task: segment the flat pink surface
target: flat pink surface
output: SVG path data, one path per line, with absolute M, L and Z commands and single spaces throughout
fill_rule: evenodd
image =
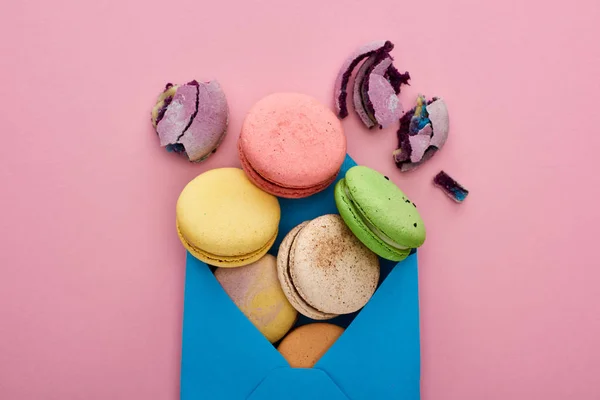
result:
M 418 205 L 429 230 L 420 258 L 423 399 L 549 399 L 600 399 L 600 272 L 596 241 L 600 234 L 598 158 L 600 115 L 596 107 L 600 91 L 599 2 L 432 0 L 428 2 L 368 1 L 213 1 L 21 1 L 5 3 L 0 14 L 0 113 L 2 124 L 0 250 L 0 398 L 4 400 L 55 399 L 176 399 L 178 395 L 184 254 L 174 228 L 175 201 L 188 180 L 208 168 L 237 164 L 235 143 L 245 113 L 256 100 L 273 91 L 302 91 L 330 104 L 338 67 L 356 47 L 373 39 L 392 39 L 398 68 L 410 70 L 413 80 L 401 99 L 407 109 L 418 92 L 445 97 L 451 114 L 451 133 L 445 148 L 419 171 L 403 175 L 392 164 L 391 152 L 396 144 L 394 128 L 370 132 L 362 129 L 355 114 L 345 121 L 349 150 L 358 162 L 380 169 L 401 186 Z M 150 123 L 150 108 L 166 81 L 183 82 L 219 78 L 231 106 L 230 133 L 220 150 L 206 163 L 195 166 L 160 149 Z M 440 168 L 446 170 L 472 191 L 464 205 L 455 205 L 430 183 Z

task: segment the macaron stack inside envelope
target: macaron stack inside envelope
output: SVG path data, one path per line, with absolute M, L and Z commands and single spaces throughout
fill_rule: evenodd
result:
M 296 93 L 276 93 L 262 99 L 247 113 L 237 145 L 242 168 L 218 168 L 202 173 L 186 185 L 178 198 L 176 210 L 176 227 L 181 242 L 193 257 L 209 265 L 222 291 L 268 342 L 273 343 L 290 367 L 311 368 L 345 332 L 346 325 L 336 325 L 338 316 L 355 315 L 369 303 L 381 282 L 381 263 L 386 260 L 401 261 L 425 241 L 425 227 L 416 207 L 396 185 L 377 171 L 361 166 L 341 170 L 346 158 L 346 138 L 338 118 L 333 112 L 310 96 Z M 287 212 L 301 211 L 305 204 L 312 204 L 313 200 L 336 205 L 330 212 L 301 220 L 281 231 L 282 202 L 286 203 Z

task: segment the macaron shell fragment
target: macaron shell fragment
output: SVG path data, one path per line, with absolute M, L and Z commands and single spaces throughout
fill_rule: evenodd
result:
M 376 41 L 359 48 L 342 66 L 335 83 L 334 91 L 336 111 L 341 120 L 348 115 L 346 100 L 347 96 L 347 87 L 353 70 L 364 60 L 357 73 L 353 83 L 353 93 L 352 100 L 354 108 L 362 122 L 369 129 L 376 125 L 385 128 L 395 123 L 402 113 L 401 104 L 397 98 L 402 84 L 407 84 L 411 76 L 407 73 L 401 74 L 393 65 L 393 59 L 389 54 L 394 47 L 390 41 Z
M 326 313 L 339 314 L 347 314 L 357 311 L 367 303 L 375 291 L 379 277 L 380 270 L 378 257 L 361 243 L 352 233 L 339 216 L 331 214 L 319 217 L 309 222 L 299 233 L 292 247 L 289 264 L 290 273 L 293 283 L 301 298 L 314 308 Z
M 373 41 L 359 48 L 349 57 L 346 60 L 341 67 L 334 85 L 334 93 L 335 107 L 338 117 L 342 119 L 348 116 L 347 103 L 347 87 L 353 70 L 362 60 L 371 55 L 377 51 L 385 51 L 389 53 L 393 48 L 395 46 L 389 41 Z
M 382 75 L 372 74 L 369 76 L 368 97 L 373 109 L 375 119 L 381 128 L 385 128 L 397 122 L 402 113 L 402 107 L 396 94 L 392 86 Z
M 422 129 L 420 130 L 418 134 L 413 136 L 409 136 L 409 139 L 411 147 L 410 161 L 415 162 L 421 161 L 426 150 L 429 148 L 431 140 L 432 133 L 432 129 L 431 125 L 427 125 Z
M 445 143 L 447 139 L 449 131 L 449 116 L 447 106 L 443 99 L 438 99 L 427 105 L 427 109 L 432 126 L 432 136 L 430 144 L 431 146 L 435 146 L 437 149 L 441 149 Z
M 376 125 L 376 120 L 372 120 L 364 106 L 362 90 L 362 85 L 365 80 L 367 72 L 375 61 L 375 57 L 371 56 L 365 60 L 359 69 L 356 75 L 355 79 L 355 83 L 353 86 L 353 100 L 354 108 L 357 114 L 361 120 L 367 128 L 371 128 Z
M 278 346 L 278 350 L 288 362 L 292 368 L 312 368 L 343 333 L 344 329 L 336 325 L 325 323 L 312 323 L 297 328 L 288 334 Z
M 362 81 L 357 83 L 361 85 L 362 101 L 364 107 L 371 120 L 379 124 L 381 128 L 385 128 L 390 125 L 397 122 L 402 112 L 402 108 L 394 88 L 385 76 L 389 68 L 392 64 L 393 60 L 387 53 L 381 54 L 377 53 L 371 57 L 373 61 L 366 71 L 367 77 L 363 77 Z
M 279 340 L 291 329 L 297 318 L 297 312 L 288 301 L 281 288 L 277 275 L 276 260 L 274 256 L 267 254 L 256 262 L 239 268 L 218 268 L 215 272 L 215 277 L 232 300 L 244 314 L 269 341 L 273 343 Z
M 443 147 L 447 139 L 449 131 L 449 117 L 447 108 L 445 103 L 441 98 L 437 98 L 427 101 L 424 96 L 419 96 L 417 102 L 417 106 L 407 112 L 400 120 L 400 126 L 397 133 L 398 139 L 398 147 L 393 153 L 393 157 L 396 164 L 402 171 L 409 171 L 415 169 L 433 157 L 434 154 Z M 429 133 L 429 139 L 424 138 Z
M 198 86 L 190 84 L 186 84 L 178 87 L 175 94 L 164 115 L 157 125 L 157 132 L 159 136 L 160 144 L 163 147 L 177 142 L 180 136 L 190 124 L 192 118 L 196 112 L 196 104 L 198 93 Z
M 277 273 L 280 284 L 285 295 L 294 308 L 300 313 L 305 316 L 315 320 L 324 320 L 336 317 L 338 314 L 332 314 L 324 313 L 307 304 L 298 293 L 292 282 L 289 270 L 289 262 L 291 249 L 298 234 L 309 222 L 305 221 L 292 229 L 285 237 L 279 248 L 277 256 Z
M 219 145 L 224 138 L 227 130 L 229 115 L 228 106 L 225 95 L 217 81 L 212 81 L 206 84 L 200 84 L 198 91 L 197 113 L 190 126 L 179 140 L 184 147 L 189 159 L 196 162 L 202 161 L 208 157 Z

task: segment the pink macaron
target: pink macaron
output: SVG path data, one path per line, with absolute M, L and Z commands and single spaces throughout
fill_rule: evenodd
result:
M 314 98 L 306 95 L 294 93 L 276 93 L 268 96 L 256 103 L 249 112 L 243 124 L 238 145 L 242 167 L 254 184 L 267 192 L 280 197 L 291 198 L 300 198 L 309 196 L 323 190 L 335 180 L 346 155 L 346 140 L 341 123 L 333 112 Z

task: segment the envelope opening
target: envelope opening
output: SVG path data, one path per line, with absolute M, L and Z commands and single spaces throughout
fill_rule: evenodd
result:
M 400 263 L 380 259 L 381 273 L 377 290 L 362 310 L 326 321 L 346 329 L 312 368 L 290 368 L 289 364 L 276 349 L 277 343 L 271 344 L 236 306 L 219 284 L 213 274 L 214 269 L 187 254 L 182 343 L 181 380 L 181 399 L 254 399 L 289 398 L 370 399 L 399 398 L 414 400 L 420 399 L 420 347 L 417 257 L 414 253 Z M 332 185 L 328 189 L 305 199 L 280 199 L 281 217 L 278 238 L 269 253 L 275 255 L 284 236 L 294 227 L 302 222 L 326 214 L 337 214 Z M 347 156 L 338 179 L 351 167 L 357 164 Z M 317 321 L 300 316 L 293 327 Z M 289 390 L 292 384 L 300 389 L 296 393 Z

